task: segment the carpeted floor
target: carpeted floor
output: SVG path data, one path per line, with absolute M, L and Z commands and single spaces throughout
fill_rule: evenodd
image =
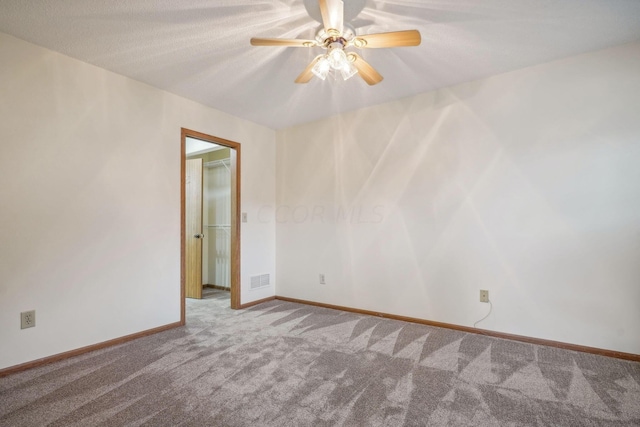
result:
M 280 426 L 640 426 L 640 363 L 636 363 L 402 322 L 273 300 L 242 312 L 228 309 L 228 293 L 207 291 L 208 299 L 188 301 L 187 326 L 0 379 L 0 426 L 10 426 Z

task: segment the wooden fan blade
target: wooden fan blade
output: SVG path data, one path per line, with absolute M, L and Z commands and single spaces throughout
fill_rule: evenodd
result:
M 356 37 L 351 43 L 353 46 L 360 48 L 384 48 L 406 46 L 418 46 L 421 42 L 421 36 L 418 30 L 408 30 L 406 31 L 402 31 L 362 35 Z
M 330 30 L 337 30 L 341 35 L 343 31 L 344 9 L 344 4 L 342 0 L 319 0 L 319 3 L 324 27 L 326 32 L 330 34 Z
M 295 39 L 264 38 L 250 38 L 251 45 L 256 46 L 276 46 L 299 47 L 312 47 L 317 45 L 317 42 L 313 40 Z
M 366 83 L 370 85 L 374 85 L 382 81 L 383 78 L 374 68 L 358 55 L 354 53 L 350 53 L 349 57 L 353 59 L 353 63 L 357 70 L 359 75 L 364 79 Z
M 318 55 L 305 69 L 300 75 L 296 78 L 295 83 L 308 83 L 311 79 L 313 76 L 312 70 L 316 63 L 321 59 L 323 55 Z

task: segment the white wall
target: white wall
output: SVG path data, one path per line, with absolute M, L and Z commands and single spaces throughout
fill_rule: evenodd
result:
M 277 133 L 277 245 L 278 295 L 471 326 L 488 312 L 489 306 L 478 302 L 478 289 L 489 289 L 494 313 L 477 327 L 504 332 L 640 354 L 640 83 L 640 43 L 636 43 L 537 66 L 296 127 Z M 318 273 L 326 274 L 327 285 L 318 285 Z
M 257 205 L 275 202 L 275 135 L 273 131 L 0 33 L 0 286 L 0 369 L 163 325 L 179 321 L 180 237 L 180 130 L 181 126 L 242 143 L 242 209 L 251 213 Z M 264 222 L 242 224 L 242 303 L 274 294 L 273 287 L 256 292 L 249 292 L 249 275 L 256 271 L 275 273 L 275 224 L 267 215 Z M 36 309 L 37 327 L 20 331 L 19 312 Z

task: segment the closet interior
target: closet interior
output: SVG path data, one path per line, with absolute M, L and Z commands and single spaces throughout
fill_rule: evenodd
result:
M 204 141 L 191 141 L 187 137 L 187 160 L 201 159 L 202 165 L 202 204 L 201 252 L 202 286 L 226 290 L 230 290 L 231 282 L 231 189 L 230 148 L 208 143 L 202 148 L 193 150 L 189 153 L 189 144 L 199 148 Z

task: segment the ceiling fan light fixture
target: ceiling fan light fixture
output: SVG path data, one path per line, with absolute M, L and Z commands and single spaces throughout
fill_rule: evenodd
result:
M 340 70 L 342 76 L 345 81 L 347 80 L 356 74 L 357 74 L 358 71 L 355 66 L 351 62 L 347 61 L 345 65 Z
M 334 45 L 330 46 L 330 51 L 324 58 L 329 63 L 330 67 L 336 74 L 339 72 L 344 80 L 347 80 L 357 73 L 357 69 L 349 59 L 342 44 L 337 43 Z
M 319 59 L 312 69 L 312 73 L 322 80 L 325 80 L 331 68 L 331 64 L 325 55 Z
M 341 47 L 331 48 L 327 55 L 329 63 L 332 69 L 337 70 L 341 70 L 348 62 L 347 57 L 344 51 Z

